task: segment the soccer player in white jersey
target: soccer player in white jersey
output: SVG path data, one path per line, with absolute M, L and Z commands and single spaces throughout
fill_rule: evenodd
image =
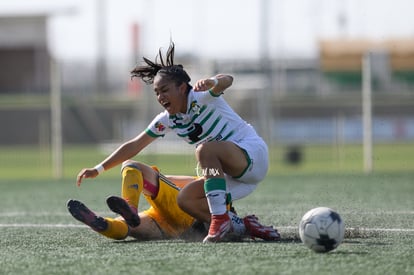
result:
M 165 111 L 156 116 L 146 129 L 136 137 L 124 143 L 102 162 L 93 168 L 87 168 L 80 170 L 77 180 L 79 186 L 83 178 L 93 178 L 103 171 L 114 167 L 138 154 L 143 149 L 158 138 L 163 136 L 169 132 L 173 132 L 190 144 L 195 146 L 195 154 L 202 172 L 203 178 L 188 184 L 179 192 L 177 201 L 180 208 L 198 220 L 210 223 L 208 234 L 203 242 L 217 242 L 223 239 L 226 234 L 234 230 L 232 222 L 226 207 L 226 194 L 230 194 L 232 199 L 236 200 L 246 196 L 254 190 L 259 182 L 263 180 L 268 170 L 268 148 L 263 140 L 256 132 L 253 127 L 243 120 L 225 101 L 221 96 L 225 90 L 232 85 L 233 76 L 221 74 L 211 78 L 207 78 L 196 81 L 194 88 L 190 85 L 191 79 L 181 65 L 174 64 L 174 44 L 171 43 L 164 60 L 161 51 L 154 62 L 144 57 L 145 65 L 139 65 L 133 69 L 131 73 L 132 77 L 138 77 L 148 84 L 153 84 L 153 89 L 158 102 L 164 107 Z M 266 239 L 266 233 L 253 226 L 259 238 Z M 274 231 L 268 234 L 274 235 Z

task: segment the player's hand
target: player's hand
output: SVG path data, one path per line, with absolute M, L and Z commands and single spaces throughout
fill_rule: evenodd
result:
M 206 91 L 213 88 L 215 85 L 215 81 L 212 79 L 206 78 L 208 79 L 202 79 L 197 81 L 194 86 L 194 91 Z
M 80 186 L 83 178 L 95 178 L 99 174 L 97 170 L 94 168 L 84 168 L 86 169 L 82 169 L 78 174 L 77 179 L 77 186 Z

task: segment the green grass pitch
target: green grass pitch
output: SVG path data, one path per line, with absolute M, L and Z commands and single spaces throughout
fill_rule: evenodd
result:
M 398 158 L 389 157 L 390 165 L 385 164 L 382 156 L 397 154 L 387 146 L 377 162 L 377 170 L 369 175 L 360 172 L 359 154 L 351 148 L 344 153 L 339 161 L 328 161 L 329 156 L 336 159 L 336 151 L 329 148 L 310 148 L 306 150 L 306 160 L 300 167 L 288 167 L 280 163 L 281 157 L 273 158 L 271 169 L 268 176 L 250 196 L 234 203 L 240 215 L 255 213 L 264 224 L 273 224 L 282 233 L 282 242 L 247 241 L 239 243 L 204 244 L 179 240 L 138 242 L 131 239 L 124 241 L 114 241 L 101 236 L 74 220 L 66 210 L 66 201 L 70 198 L 80 199 L 101 215 L 112 216 L 105 203 L 106 196 L 120 193 L 119 170 L 109 171 L 93 180 L 86 180 L 81 187 L 76 187 L 75 176 L 81 167 L 94 165 L 104 156 L 85 150 L 73 150 L 65 154 L 65 179 L 56 181 L 37 163 L 33 164 L 19 153 L 0 156 L 1 171 L 0 184 L 0 274 L 258 274 L 414 274 L 414 171 L 410 148 L 405 148 Z M 346 233 L 344 242 L 334 251 L 323 254 L 314 253 L 299 241 L 297 227 L 302 215 L 308 210 L 318 206 L 327 206 L 337 210 L 345 221 Z M 193 169 L 191 157 L 180 158 L 181 164 L 177 166 L 178 158 L 174 156 L 155 157 L 145 156 L 143 161 L 159 164 L 165 173 L 192 173 Z M 141 210 L 147 206 L 143 198 L 140 203 Z M 313 156 L 320 156 L 312 162 Z
M 292 175 L 268 177 L 252 195 L 235 203 L 239 214 L 256 213 L 264 224 L 273 224 L 279 228 L 283 238 L 281 242 L 267 243 L 260 241 L 249 241 L 238 243 L 203 244 L 196 242 L 186 242 L 181 240 L 138 242 L 128 239 L 124 241 L 109 240 L 84 227 L 69 215 L 65 206 L 67 199 L 76 198 L 83 201 L 100 214 L 111 215 L 104 202 L 106 196 L 119 193 L 119 182 L 115 180 L 99 179 L 85 182 L 81 188 L 76 187 L 73 179 L 55 182 L 50 180 L 26 180 L 0 181 L 0 274 L 183 274 L 358 274 L 410 274 L 414 268 L 414 206 L 412 198 L 414 192 L 413 173 L 398 174 L 354 175 Z M 298 239 L 297 226 L 302 215 L 311 208 L 323 205 L 336 209 L 345 221 L 347 231 L 345 241 L 335 251 L 325 254 L 317 254 L 305 247 Z M 140 208 L 146 207 L 143 199 Z

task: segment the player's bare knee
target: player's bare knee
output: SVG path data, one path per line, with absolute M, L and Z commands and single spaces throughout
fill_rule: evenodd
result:
M 213 142 L 208 142 L 206 143 L 201 144 L 196 148 L 195 153 L 197 159 L 207 158 L 210 157 L 215 154 L 215 147 L 213 144 Z

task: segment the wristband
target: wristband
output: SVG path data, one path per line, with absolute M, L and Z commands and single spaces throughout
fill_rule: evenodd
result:
M 214 81 L 214 83 L 213 88 L 218 85 L 218 79 L 216 77 L 213 77 L 209 79 Z
M 100 174 L 105 171 L 105 170 L 102 164 L 99 164 L 95 166 L 94 169 L 97 170 L 98 174 Z

